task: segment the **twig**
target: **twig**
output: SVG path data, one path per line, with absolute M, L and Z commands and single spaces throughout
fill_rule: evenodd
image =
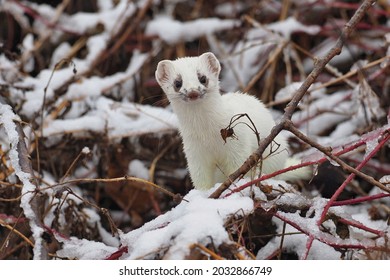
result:
M 234 115 L 231 117 L 229 125 L 225 128 L 221 129 L 221 136 L 226 144 L 226 138 L 230 137 L 235 138 L 236 138 L 234 134 L 234 128 L 239 124 L 243 124 L 247 126 L 248 128 L 252 130 L 256 137 L 259 144 L 260 140 L 260 135 L 254 123 L 248 114 L 244 113 L 242 114 L 238 114 Z M 251 126 L 245 122 L 238 122 L 238 120 L 243 117 L 246 117 L 250 122 L 252 126 Z
M 312 245 L 314 240 L 315 239 L 313 235 L 310 235 L 309 237 L 308 235 L 308 239 L 306 243 L 305 251 L 301 257 L 301 259 L 306 260 L 308 256 Z
M 11 226 L 1 219 L 0 220 L 0 225 L 4 226 L 5 227 L 11 231 L 11 233 L 13 232 L 20 236 L 23 240 L 33 248 L 34 246 L 34 245 L 31 240 L 22 233 L 16 229 L 15 228 L 14 226 Z M 0 248 L 0 252 L 2 250 L 6 243 L 5 241 Z
M 153 160 L 149 169 L 149 180 L 150 182 L 154 182 L 154 176 L 157 163 L 165 154 L 170 148 L 177 144 L 177 143 L 176 139 L 175 141 L 172 141 L 162 149 L 159 153 Z
M 53 70 L 52 71 L 48 81 L 44 89 L 44 93 L 41 110 L 41 114 L 40 133 L 42 138 L 43 136 L 43 128 L 44 112 L 46 101 L 47 90 L 50 84 L 53 77 L 55 71 L 56 71 L 65 63 L 73 65 L 73 72 L 75 75 L 77 71 L 74 63 L 72 60 L 65 58 L 66 59 L 62 59 L 57 63 L 56 63 Z
M 374 200 L 382 198 L 389 197 L 390 195 L 390 194 L 380 193 L 379 194 L 361 197 L 353 199 L 338 201 L 334 201 L 331 206 L 333 207 L 336 206 L 340 206 L 356 204 Z
M 201 244 L 196 243 L 190 246 L 192 247 L 189 248 L 193 249 L 196 248 L 200 250 L 201 251 L 202 251 L 207 254 L 214 259 L 219 260 L 224 260 L 224 258 L 223 258 Z
M 123 254 L 128 253 L 128 246 L 122 246 L 124 247 L 120 247 L 117 251 L 113 253 L 109 256 L 104 259 L 106 260 L 118 260 Z
M 59 182 L 63 182 L 65 178 L 67 178 L 79 160 L 83 155 L 85 155 L 84 151 L 82 150 L 76 157 L 72 162 L 71 164 L 65 173 L 61 178 L 59 181 Z
M 283 225 L 281 237 L 279 248 L 279 252 L 278 259 L 281 260 L 281 257 L 283 249 L 284 239 L 285 238 L 286 224 L 288 223 L 284 222 L 283 221 Z
M 66 5 L 62 4 L 57 11 L 57 17 L 51 22 L 40 14 L 35 10 L 31 7 L 24 4 L 21 1 L 11 0 L 10 1 L 16 4 L 20 8 L 27 14 L 33 18 L 37 20 L 42 22 L 45 26 L 51 29 L 55 28 L 63 32 L 68 34 L 80 36 L 81 34 L 74 30 L 67 29 L 67 28 L 58 24 L 59 15 L 63 10 L 69 1 L 66 2 Z
M 341 34 L 334 46 L 325 56 L 316 61 L 313 69 L 299 88 L 295 93 L 293 99 L 288 104 L 285 109 L 285 112 L 280 122 L 274 126 L 269 135 L 261 141 L 257 150 L 247 159 L 243 165 L 234 172 L 222 183 L 220 187 L 209 196 L 211 198 L 218 198 L 222 193 L 225 190 L 237 179 L 243 176 L 252 168 L 257 165 L 258 161 L 262 158 L 263 153 L 267 147 L 273 140 L 284 128 L 287 121 L 291 120 L 291 118 L 300 101 L 331 59 L 341 53 L 345 40 L 350 37 L 351 34 L 354 30 L 357 24 L 375 2 L 375 0 L 365 0 L 343 29 Z
M 383 237 L 386 234 L 382 231 L 373 229 L 368 227 L 357 221 L 354 221 L 348 220 L 344 218 L 338 218 L 338 221 L 351 226 L 361 229 L 379 236 Z
M 354 168 L 347 164 L 342 160 L 338 157 L 333 154 L 331 148 L 326 148 L 307 137 L 296 128 L 294 126 L 291 121 L 285 121 L 285 128 L 292 133 L 302 140 L 323 153 L 338 164 L 346 171 L 358 176 L 365 180 L 371 184 L 376 186 L 386 192 L 390 193 L 390 189 L 370 176 L 364 173 L 359 170 L 361 167 Z M 386 130 L 383 135 L 384 137 L 382 140 L 379 148 L 383 146 L 390 138 L 390 135 Z M 366 163 L 369 157 L 368 156 L 365 160 L 363 165 Z M 377 153 L 377 148 L 373 152 Z
M 344 241 L 339 243 L 339 239 L 330 238 L 329 239 L 327 238 L 328 234 L 324 233 L 322 234 L 324 235 L 315 235 L 307 229 L 304 228 L 299 225 L 299 223 L 289 219 L 282 214 L 278 212 L 277 211 L 274 215 L 281 220 L 286 222 L 295 228 L 299 231 L 305 234 L 311 238 L 317 239 L 321 242 L 333 247 L 334 248 L 338 248 L 361 249 L 366 249 L 381 250 L 379 249 L 381 248 L 374 244 L 368 244 L 364 242 L 358 243 L 351 243 Z M 305 253 L 306 254 L 308 254 L 308 250 L 310 249 L 310 244 L 308 241 L 307 246 L 308 247 Z
M 383 146 L 390 138 L 390 133 L 387 133 L 374 149 L 363 160 L 355 169 L 345 164 L 335 156 L 334 159 L 337 159 L 342 168 L 351 172 L 352 172 L 343 183 L 336 191 L 331 198 L 325 207 L 322 213 L 321 217 L 318 222 L 319 226 L 325 219 L 327 212 L 331 206 L 336 200 L 349 182 L 357 175 L 374 185 L 389 193 L 390 191 L 386 186 L 377 181 L 371 177 L 359 171 L 366 163 L 370 159 L 377 153 L 379 149 L 383 147 Z
M 125 41 L 128 37 L 139 25 L 146 14 L 150 7 L 153 2 L 152 0 L 148 0 L 145 4 L 138 12 L 138 13 L 134 19 L 134 22 L 123 32 L 117 32 L 111 39 L 114 43 L 115 44 L 111 47 L 109 49 L 107 45 L 107 47 L 100 55 L 96 57 L 96 60 L 94 60 L 90 68 L 89 72 L 91 72 L 95 70 L 97 66 L 107 59 L 108 57 L 114 53 L 123 45 Z M 120 38 L 116 38 L 119 34 Z
M 287 45 L 288 41 L 283 41 L 278 46 L 273 52 L 270 56 L 266 63 L 260 70 L 250 81 L 248 85 L 244 88 L 244 92 L 248 92 L 261 77 L 268 68 L 282 52 L 282 51 L 285 47 Z
M 51 186 L 40 189 L 42 190 L 72 184 L 77 184 L 90 183 L 101 182 L 105 183 L 110 182 L 122 182 L 120 181 L 135 182 L 141 183 L 146 187 L 152 187 L 157 189 L 170 196 L 175 200 L 179 199 L 178 198 L 178 195 L 173 193 L 158 185 L 149 181 L 140 178 L 128 176 L 123 176 L 125 177 L 111 178 L 85 178 L 69 180 L 67 181 L 51 185 Z
M 336 162 L 346 170 L 361 177 L 370 183 L 378 187 L 387 192 L 390 191 L 386 186 L 369 176 L 350 166 L 340 159 L 339 156 L 345 154 L 354 150 L 365 144 L 369 141 L 379 138 L 388 133 L 386 127 L 381 128 L 361 136 L 359 140 L 342 146 L 342 147 L 328 148 L 320 145 L 303 134 L 290 123 L 292 122 L 286 122 L 286 130 L 288 130 L 294 134 L 303 141 L 320 151 L 324 156 L 315 160 L 305 162 L 287 167 L 269 174 L 265 174 L 258 178 L 250 181 L 234 189 L 223 197 L 227 197 L 234 193 L 240 192 L 246 188 L 289 171 L 295 170 L 302 167 L 320 164 L 330 159 Z
M 325 67 L 326 70 L 331 74 L 337 77 L 335 78 L 338 79 L 345 80 L 346 83 L 352 88 L 354 88 L 355 84 L 355 83 L 349 80 L 348 77 L 342 77 L 345 76 L 341 74 L 338 70 L 338 69 L 333 66 L 329 64 L 328 63 Z M 291 42 L 292 46 L 297 50 L 301 52 L 307 56 L 314 60 L 317 59 L 311 53 L 299 45 L 293 42 Z M 330 80 L 332 81 L 336 80 L 334 79 Z M 319 88 L 314 88 L 317 89 Z
M 338 83 L 344 80 L 348 81 L 347 79 L 359 73 L 359 71 L 365 70 L 375 66 L 382 63 L 387 60 L 390 59 L 390 56 L 385 56 L 381 58 L 371 62 L 363 66 L 358 69 L 351 70 L 351 71 L 347 73 L 336 78 L 332 79 L 327 82 L 320 85 L 312 89 L 312 91 L 315 91 Z
M 34 224 L 34 226 L 43 228 L 41 213 L 40 209 L 41 201 L 41 197 L 37 195 L 39 191 L 39 184 L 35 179 L 34 172 L 29 156 L 25 141 L 25 137 L 24 132 L 19 122 L 15 122 L 16 127 L 16 131 L 18 135 L 19 139 L 17 146 L 18 157 L 19 159 L 19 164 L 22 171 L 30 175 L 30 181 L 36 188 L 35 193 L 29 202 L 33 215 L 29 215 L 30 222 Z M 48 253 L 44 245 L 42 244 L 36 248 L 41 248 L 39 253 L 40 259 L 48 259 Z M 39 242 L 36 239 L 35 242 Z

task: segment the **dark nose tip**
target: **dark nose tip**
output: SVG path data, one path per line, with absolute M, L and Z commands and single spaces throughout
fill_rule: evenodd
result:
M 191 91 L 187 94 L 187 98 L 191 100 L 198 100 L 196 99 L 200 98 L 200 93 L 197 91 Z

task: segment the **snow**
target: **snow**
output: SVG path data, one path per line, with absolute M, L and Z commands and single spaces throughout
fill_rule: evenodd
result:
M 217 15 L 228 17 L 236 13 L 242 12 L 244 10 L 245 6 L 246 5 L 240 2 L 234 2 L 232 3 L 222 3 L 216 6 L 215 9 L 216 14 L 219 14 Z
M 20 87 L 32 88 L 33 89 L 24 92 L 23 98 L 25 101 L 22 108 L 22 113 L 31 118 L 31 117 L 39 112 L 42 108 L 45 92 L 45 88 L 49 81 L 52 74 L 52 70 L 48 69 L 40 72 L 40 73 L 36 78 L 28 77 L 22 81 L 15 84 Z M 51 80 L 50 85 L 46 91 L 46 100 L 51 100 L 54 96 L 54 90 L 60 87 L 64 81 L 68 80 L 73 76 L 73 72 L 70 69 L 66 68 L 55 71 L 55 74 Z
M 310 35 L 306 39 L 319 34 L 323 41 L 308 52 L 320 57 L 332 47 L 336 39 L 318 33 L 327 29 L 318 25 L 305 25 L 290 13 L 286 19 L 265 24 L 254 22 L 250 25 L 241 19 L 227 19 L 246 10 L 248 3 L 221 3 L 215 9 L 216 16 L 206 18 L 186 19 L 174 16 L 173 9 L 178 1 L 151 1 L 109 1 L 97 0 L 97 13 L 77 12 L 71 15 L 47 4 L 24 3 L 35 9 L 41 18 L 37 20 L 29 16 L 14 1 L 5 1 L 1 9 L 13 15 L 24 31 L 19 47 L 26 59 L 22 65 L 18 59 L 12 60 L 5 53 L 0 54 L 0 86 L 5 94 L 0 97 L 0 137 L 2 160 L 10 160 L 6 166 L 14 169 L 7 179 L 11 183 L 22 183 L 21 207 L 29 223 L 32 234 L 34 259 L 40 259 L 43 244 L 41 228 L 30 203 L 36 187 L 30 180 L 31 176 L 20 168 L 18 150 L 19 136 L 16 131 L 15 121 L 25 120 L 26 142 L 32 157 L 38 135 L 40 149 L 82 141 L 75 152 L 82 153 L 82 163 L 78 163 L 65 179 L 48 168 L 39 171 L 42 177 L 42 195 L 47 196 L 45 217 L 41 217 L 45 225 L 66 228 L 68 212 L 74 204 L 86 227 L 94 228 L 99 241 L 56 234 L 61 247 L 56 253 L 61 257 L 83 259 L 105 259 L 122 247 L 128 247 L 128 252 L 122 255 L 121 259 L 182 259 L 189 255 L 192 244 L 210 245 L 233 244 L 233 239 L 226 223 L 231 217 L 244 218 L 259 207 L 267 211 L 278 211 L 271 221 L 277 226 L 276 234 L 283 234 L 283 220 L 287 221 L 282 250 L 310 259 L 340 259 L 343 255 L 333 247 L 342 246 L 385 246 L 389 235 L 389 227 L 384 219 L 372 220 L 371 211 L 381 203 L 384 208 L 390 206 L 388 197 L 357 205 L 330 207 L 329 214 L 359 223 L 383 233 L 379 236 L 348 224 L 350 237 L 344 240 L 338 236 L 336 223 L 330 218 L 318 227 L 319 218 L 328 200 L 321 197 L 321 192 L 298 188 L 283 181 L 268 180 L 261 183 L 271 190 L 267 194 L 255 185 L 236 193 L 234 188 L 248 183 L 248 179 L 236 181 L 219 199 L 209 199 L 208 195 L 220 185 L 207 192 L 191 190 L 178 205 L 135 229 L 122 229 L 114 236 L 103 226 L 101 212 L 80 200 L 88 194 L 78 183 L 57 186 L 65 180 L 102 177 L 101 164 L 107 158 L 101 155 L 131 144 L 135 150 L 127 167 L 128 175 L 148 180 L 150 161 L 147 153 L 137 156 L 142 147 L 136 144 L 141 136 L 170 137 L 178 128 L 178 119 L 169 107 L 164 108 L 140 103 L 144 93 L 161 93 L 152 76 L 158 58 L 185 53 L 191 44 L 200 42 L 199 50 L 209 46 L 223 64 L 221 84 L 224 91 L 241 90 L 267 64 L 270 54 L 282 47 L 277 68 L 283 72 L 284 64 L 291 63 L 293 71 L 291 77 L 282 77 L 275 85 L 275 101 L 287 101 L 303 83 L 301 76 L 313 68 L 313 58 L 307 58 L 302 62 L 291 54 L 298 51 L 288 42 L 293 34 L 302 32 Z M 390 114 L 384 110 L 386 87 L 382 95 L 375 83 L 377 78 L 383 79 L 385 87 L 389 83 L 384 70 L 389 61 L 385 59 L 378 68 L 367 69 L 367 80 L 353 77 L 347 87 L 342 81 L 332 88 L 324 86 L 327 81 L 333 81 L 326 70 L 301 101 L 292 119 L 299 129 L 321 145 L 331 146 L 336 153 L 361 141 L 366 144 L 349 155 L 347 159 L 362 161 L 378 146 L 378 140 L 390 126 L 382 123 Z M 133 33 L 123 45 L 128 55 L 129 64 L 120 71 L 103 74 L 91 68 L 101 57 L 126 24 L 133 22 L 148 2 L 148 13 L 137 27 L 137 34 L 146 44 L 133 44 Z M 359 33 L 359 45 L 353 42 L 331 61 L 336 67 L 345 63 L 351 69 L 336 69 L 339 73 L 359 68 L 375 57 L 359 46 L 369 47 L 374 54 L 379 47 L 390 55 L 390 35 L 367 42 L 366 35 Z M 276 235 L 257 252 L 257 259 L 267 258 L 279 249 L 282 239 L 280 235 Z M 155 171 L 157 175 L 183 180 L 189 173 L 184 167 L 170 167 Z M 36 43 L 47 35 L 52 54 L 49 58 L 38 48 L 36 56 L 28 54 L 36 48 Z M 316 161 L 325 156 L 312 147 L 302 154 L 305 161 Z M 389 170 L 383 154 L 369 162 L 380 169 Z M 74 54 L 76 45 L 73 40 L 79 37 L 86 41 L 81 53 Z M 378 174 L 379 182 L 390 187 L 390 174 Z M 122 212 L 113 214 L 131 224 L 133 216 Z M 54 69 L 59 62 L 70 57 L 72 62 L 59 69 Z M 109 149 L 102 151 L 98 137 L 104 138 Z M 279 3 L 265 8 L 276 14 L 280 7 Z M 253 94 L 260 96 L 261 87 L 252 87 Z M 362 52 L 367 60 L 355 62 Z M 374 187 L 368 195 L 376 194 L 380 190 Z M 54 29 L 47 25 L 58 20 Z M 311 238 L 315 238 L 309 249 L 308 244 Z M 165 4 L 172 8 L 160 10 Z M 110 162 L 110 168 L 115 169 L 115 163 Z M 170 45 L 168 50 L 163 49 L 164 44 Z M 67 187 L 76 195 L 67 193 Z M 294 72 L 298 67 L 303 73 Z M 298 209 L 289 212 L 282 209 Z M 2 103 L 11 102 L 13 107 Z M 44 64 L 38 59 L 47 59 Z M 168 184 L 162 187 L 174 188 Z
M 65 43 L 61 43 L 55 50 L 52 56 L 50 68 L 54 69 L 55 65 L 60 61 L 63 59 L 65 59 L 68 57 L 71 50 L 71 45 L 67 42 L 63 42 Z
M 284 100 L 289 100 L 293 97 L 295 92 L 301 87 L 302 83 L 303 82 L 294 82 L 290 84 L 289 84 L 285 87 L 279 90 L 275 95 L 275 101 Z M 315 89 L 321 85 L 320 83 L 315 83 L 307 90 L 310 94 L 311 98 L 317 99 L 326 97 L 325 96 L 325 91 L 323 88 L 317 89 Z
M 222 75 L 224 78 L 221 82 L 221 87 L 226 91 L 231 92 L 239 90 L 238 85 L 241 84 L 247 84 L 254 75 L 258 72 L 262 65 L 262 61 L 255 64 L 253 62 L 253 57 L 267 57 L 269 51 L 274 48 L 277 43 L 280 42 L 280 38 L 274 34 L 264 29 L 259 28 L 257 29 L 252 29 L 247 32 L 245 40 L 238 42 L 231 56 L 224 58 L 222 56 L 222 62 L 226 67 L 222 67 Z M 218 49 L 218 46 L 214 46 L 215 49 Z
M 382 177 L 381 177 L 379 181 L 380 182 L 383 184 L 387 185 L 389 188 L 390 184 L 390 175 L 386 175 Z
M 300 106 L 303 110 L 297 112 L 293 115 L 292 120 L 294 123 L 298 124 L 305 134 L 312 135 L 317 135 L 337 124 L 349 119 L 349 116 L 344 113 L 347 112 L 354 111 L 355 103 L 349 99 L 351 92 L 347 91 L 341 91 L 331 95 L 308 101 L 308 104 L 301 103 Z
M 304 254 L 307 241 L 307 236 L 298 231 L 290 225 L 286 224 L 285 234 L 283 241 L 283 247 L 286 252 L 291 253 L 295 253 L 299 256 Z M 309 260 L 335 260 L 339 259 L 342 255 L 329 245 L 322 243 L 316 240 L 314 240 L 310 251 L 307 258 Z M 282 241 L 282 237 L 278 236 L 270 241 L 262 248 L 261 248 L 256 256 L 256 259 L 263 260 L 270 256 L 279 248 Z M 282 234 L 283 227 L 283 223 L 279 220 L 275 219 L 274 221 L 277 225 L 277 232 Z
M 290 17 L 286 19 L 286 20 L 273 23 L 267 25 L 267 28 L 275 32 L 282 34 L 282 36 L 288 39 L 290 38 L 292 33 L 299 32 L 304 32 L 308 34 L 314 35 L 318 33 L 321 29 L 319 26 L 307 26 L 303 24 L 298 21 L 293 17 Z
M 64 240 L 64 245 L 62 249 L 57 251 L 57 254 L 59 257 L 75 259 L 96 260 L 107 258 L 109 256 L 117 250 L 115 247 L 106 245 L 101 242 L 92 241 L 84 239 L 80 240 L 75 237 L 71 237 L 70 240 Z
M 147 223 L 141 228 L 128 233 L 121 237 L 122 244 L 129 246 L 129 254 L 123 258 L 128 259 L 134 259 L 146 256 L 152 257 L 152 255 L 167 247 L 169 244 L 169 249 L 166 255 L 168 259 L 182 259 L 189 253 L 191 245 L 195 243 L 207 243 L 211 235 L 215 246 L 218 246 L 224 242 L 230 243 L 229 237 L 223 225 L 227 218 L 232 215 L 249 213 L 253 208 L 253 201 L 247 197 L 233 196 L 229 198 L 221 200 L 208 199 L 202 191 L 193 190 L 183 198 L 189 202 L 183 201 L 180 205 L 151 222 Z
M 87 155 L 87 154 L 91 153 L 91 151 L 88 147 L 84 147 L 82 150 L 82 153 Z
M 19 138 L 14 121 L 20 121 L 20 117 L 16 116 L 9 105 L 0 105 L 0 120 L 6 132 L 10 146 L 9 156 L 16 175 L 23 184 L 21 201 L 20 205 L 23 210 L 25 216 L 29 219 L 29 223 L 32 231 L 35 244 L 33 251 L 34 251 L 34 259 L 41 259 L 41 252 L 43 244 L 42 236 L 43 230 L 37 223 L 37 218 L 32 208 L 31 203 L 35 196 L 35 192 L 36 187 L 30 180 L 33 175 L 23 171 L 19 162 L 19 155 L 18 148 Z
M 306 26 L 300 23 L 294 18 L 290 17 L 283 21 L 280 21 L 266 25 L 260 25 L 255 28 L 251 29 L 245 34 L 245 38 L 237 43 L 233 52 L 234 55 L 223 60 L 227 66 L 223 71 L 223 75 L 225 78 L 222 82 L 222 88 L 227 91 L 238 91 L 237 84 L 248 84 L 249 80 L 259 71 L 265 62 L 262 60 L 268 58 L 270 52 L 279 46 L 284 44 L 294 32 L 302 32 L 315 35 L 321 28 L 317 26 Z M 261 58 L 261 62 L 253 63 L 253 57 L 257 58 Z M 219 50 L 221 46 L 214 46 L 211 40 L 213 49 Z
M 353 219 L 368 227 L 372 228 L 386 232 L 388 228 L 388 226 L 385 222 L 380 220 L 376 221 L 373 220 L 369 218 L 366 214 L 361 212 L 362 213 L 357 213 L 351 215 Z M 362 237 L 369 238 L 376 238 L 377 236 L 378 235 L 363 230 L 355 227 L 351 227 L 351 237 L 354 238 L 359 238 L 361 239 Z
M 116 26 L 119 26 L 120 22 L 133 15 L 138 7 L 134 3 L 130 3 L 125 0 L 120 0 L 117 5 L 113 6 L 112 5 L 111 1 L 99 1 L 100 11 L 98 16 L 94 13 L 89 13 L 81 12 L 65 17 L 61 17 L 61 25 L 66 28 L 70 30 L 74 30 L 76 32 L 83 33 L 96 28 L 98 24 L 102 24 L 108 32 L 116 32 Z M 141 7 L 145 1 L 139 1 Z
M 135 160 L 130 161 L 128 168 L 128 174 L 131 176 L 135 176 L 135 177 L 147 180 L 149 179 L 149 172 L 148 168 L 146 168 L 145 164 L 141 161 L 137 159 L 133 159 Z
M 65 97 L 70 100 L 78 99 L 82 99 L 88 97 L 96 97 L 101 96 L 106 88 L 112 87 L 123 80 L 129 79 L 135 75 L 139 70 L 145 62 L 147 58 L 147 54 L 135 54 L 128 67 L 126 71 L 117 73 L 111 76 L 107 76 L 103 78 L 94 76 L 88 79 L 85 79 L 79 83 L 71 85 Z M 92 42 L 91 41 L 92 46 L 100 43 Z M 79 64 L 76 62 L 77 69 Z
M 22 47 L 24 52 L 32 52 L 34 47 L 33 43 L 34 39 L 32 34 L 28 34 L 24 39 L 22 43 Z M 24 71 L 29 72 L 31 72 L 34 68 L 34 59 L 32 58 L 30 58 L 26 61 L 25 62 L 24 67 Z
M 373 150 L 377 147 L 378 143 L 378 139 L 372 139 L 366 142 L 366 147 L 364 157 L 365 158 L 373 152 Z
M 224 227 L 226 220 L 232 216 L 249 214 L 253 209 L 253 201 L 248 197 L 235 194 L 224 199 L 211 199 L 207 198 L 207 193 L 196 190 L 192 190 L 177 207 L 166 213 L 147 223 L 140 228 L 129 232 L 120 234 L 121 246 L 128 246 L 128 253 L 123 256 L 122 259 L 136 259 L 143 258 L 152 259 L 156 257 L 160 251 L 164 251 L 169 248 L 165 255 L 167 259 L 183 259 L 190 251 L 191 245 L 198 243 L 203 244 L 207 244 L 212 237 L 213 244 L 217 247 L 223 243 L 230 243 L 229 235 Z M 94 242 L 72 238 L 69 240 L 62 240 L 64 244 L 63 248 L 57 252 L 59 256 L 70 258 L 85 259 L 101 259 L 106 257 L 116 251 L 116 248 Z M 90 250 L 85 250 L 86 246 Z
M 108 138 L 119 138 L 129 136 L 162 131 L 165 130 L 172 130 L 177 128 L 177 119 L 171 112 L 158 108 L 146 105 L 124 104 L 118 104 L 107 98 L 101 97 L 96 100 L 97 108 L 86 115 L 70 119 L 59 119 L 48 122 L 43 130 L 43 136 L 47 137 L 52 135 L 74 133 L 77 135 L 84 135 L 93 132 L 107 132 Z
M 43 130 L 43 136 L 46 137 L 57 134 L 65 133 L 69 133 L 82 131 L 91 132 L 97 132 L 104 131 L 105 123 L 104 119 L 99 116 L 84 116 L 79 118 L 70 120 L 56 120 L 52 121 L 48 127 Z
M 167 16 L 160 16 L 150 22 L 147 27 L 146 32 L 147 35 L 156 35 L 165 42 L 169 44 L 175 44 L 181 42 L 191 41 L 202 36 L 210 34 L 227 29 L 231 29 L 239 23 L 234 20 L 223 20 L 216 18 L 211 18 L 199 19 L 188 22 L 181 22 L 173 19 Z

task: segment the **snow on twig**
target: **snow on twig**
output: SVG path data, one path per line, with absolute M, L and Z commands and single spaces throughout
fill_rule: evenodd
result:
M 14 123 L 20 121 L 20 118 L 13 112 L 11 107 L 7 105 L 0 105 L 0 121 L 6 132 L 11 148 L 9 153 L 11 162 L 17 176 L 23 185 L 22 190 L 22 194 L 20 206 L 22 207 L 24 214 L 28 220 L 33 234 L 32 235 L 34 239 L 34 259 L 47 259 L 47 254 L 43 242 L 42 236 L 43 230 L 40 220 L 39 211 L 37 207 L 37 197 L 36 197 L 38 185 L 33 184 L 34 176 L 28 156 L 23 131 L 20 125 Z

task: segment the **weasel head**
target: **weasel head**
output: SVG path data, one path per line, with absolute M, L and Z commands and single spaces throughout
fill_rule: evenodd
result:
M 171 104 L 200 102 L 213 96 L 220 95 L 219 84 L 219 80 L 218 79 L 221 67 L 219 62 L 213 53 L 209 52 L 197 57 L 184 57 L 173 61 L 169 60 L 164 60 L 159 62 L 155 74 L 156 79 L 160 86 L 166 94 Z

